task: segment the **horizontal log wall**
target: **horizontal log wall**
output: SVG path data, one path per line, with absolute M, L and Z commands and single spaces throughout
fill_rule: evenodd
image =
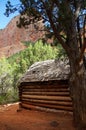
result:
M 69 81 L 47 81 L 43 82 L 34 82 L 22 83 L 19 87 L 19 96 L 21 107 L 28 108 L 28 109 L 33 108 L 35 108 L 37 106 L 47 108 L 53 109 L 67 111 L 71 111 L 72 113 L 72 101 L 70 97 L 68 82 Z

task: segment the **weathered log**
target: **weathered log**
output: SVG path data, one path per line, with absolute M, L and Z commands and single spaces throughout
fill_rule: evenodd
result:
M 70 97 L 68 96 L 44 96 L 32 95 L 24 95 L 23 93 L 22 98 L 37 99 L 42 99 L 54 101 L 52 100 L 57 101 L 61 100 L 59 101 L 65 101 L 63 100 L 68 101 L 72 101 Z
M 31 89 L 27 88 L 29 89 L 22 89 L 22 92 L 34 92 L 32 91 L 36 92 L 40 91 L 38 92 L 62 92 L 60 91 L 65 92 L 69 92 L 69 89 L 61 88 L 57 89 L 53 88 L 47 89 L 48 88 L 44 89 L 42 88 L 38 89 L 34 88 L 36 89 Z
M 50 80 L 46 81 L 38 81 L 32 82 L 34 81 L 30 82 L 21 82 L 19 86 L 20 89 L 22 85 L 22 88 L 26 86 L 34 86 L 34 82 L 35 84 L 35 86 L 43 86 L 41 87 L 45 86 L 49 86 L 47 85 L 52 86 L 66 86 L 64 85 L 68 86 L 68 82 L 70 81 L 67 80 Z M 30 76 L 31 76 L 31 75 L 30 74 Z
M 51 105 L 47 104 L 38 103 L 34 104 L 36 103 L 23 103 L 22 101 L 22 107 L 26 106 L 26 108 L 30 108 L 30 104 L 31 105 L 35 108 L 35 106 L 37 106 L 47 108 L 61 110 L 68 111 L 72 111 L 74 109 L 72 107 L 64 106 Z
M 37 91 L 39 92 L 33 92 L 35 91 L 30 92 L 26 91 L 28 92 L 22 92 L 22 94 L 27 95 L 45 95 L 58 96 L 66 96 L 64 95 L 69 96 L 69 92 L 41 92 Z
M 38 89 L 42 88 L 43 89 L 48 88 L 46 89 L 55 88 L 57 89 L 62 88 L 66 88 L 67 90 L 68 86 L 69 85 L 59 85 L 53 86 L 55 85 L 49 86 L 48 84 L 46 88 L 46 84 L 44 87 L 44 85 L 40 86 L 35 85 L 31 86 L 27 85 L 29 86 L 23 86 L 22 89 L 29 89 L 27 88 L 32 89 Z
M 63 101 L 54 101 L 44 100 L 40 100 L 32 99 L 22 98 L 22 102 L 28 102 L 26 103 L 30 102 L 37 103 L 41 103 L 46 104 L 44 103 L 56 105 L 67 106 L 72 106 L 72 102 L 69 102 L 65 101 L 67 102 Z
M 19 91 L 20 101 L 22 105 L 20 106 L 24 107 L 27 106 L 25 107 L 29 109 L 31 106 L 31 108 L 40 107 L 54 109 L 66 111 L 72 111 L 72 101 L 70 97 L 68 85 L 64 85 L 60 87 L 54 86 L 49 86 L 49 83 L 47 87 L 45 84 L 45 87 L 37 85 L 35 86 L 36 85 L 32 86 L 23 86 L 22 91 Z

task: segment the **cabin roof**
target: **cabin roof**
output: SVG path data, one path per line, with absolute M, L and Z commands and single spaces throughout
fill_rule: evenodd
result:
M 24 75 L 20 79 L 18 83 L 19 84 L 23 82 L 31 82 L 44 81 L 59 80 L 65 80 L 69 79 L 70 68 L 68 60 L 63 60 L 65 61 L 59 60 L 47 60 L 45 61 L 37 62 L 32 65 Z

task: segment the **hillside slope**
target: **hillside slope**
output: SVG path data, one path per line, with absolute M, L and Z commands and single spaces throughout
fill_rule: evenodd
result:
M 26 47 L 22 44 L 20 43 L 24 41 L 29 41 L 34 42 L 38 40 L 39 38 L 43 37 L 44 33 L 43 31 L 41 32 L 36 30 L 33 24 L 28 25 L 28 27 L 26 30 L 24 27 L 20 28 L 19 29 L 16 25 L 17 20 L 18 22 L 19 16 L 17 16 L 13 18 L 6 27 L 5 29 L 0 30 L 0 57 L 2 57 L 4 55 L 7 57 L 11 55 L 16 53 L 25 48 Z M 42 21 L 40 21 L 36 24 L 40 27 L 38 28 L 41 29 L 43 28 L 43 24 Z

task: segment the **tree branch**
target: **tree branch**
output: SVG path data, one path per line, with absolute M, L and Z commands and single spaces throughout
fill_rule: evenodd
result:
M 52 17 L 51 10 L 47 9 L 45 2 L 42 0 L 40 1 L 42 2 L 45 9 L 50 22 L 52 28 L 54 32 L 55 36 L 65 50 L 66 50 L 67 54 L 69 54 L 70 49 L 66 43 L 64 41 L 61 36 L 58 32 L 56 28 L 52 19 Z
M 78 35 L 79 39 L 78 37 L 80 48 L 81 50 L 82 46 L 82 40 L 81 36 L 80 29 L 79 16 L 77 19 L 77 25 Z
M 79 59 L 79 63 L 83 57 L 86 47 L 86 31 L 85 33 L 86 27 L 86 16 L 85 14 L 84 24 L 83 29 L 84 27 L 83 32 L 83 44 L 80 55 Z
M 75 13 L 74 16 L 75 14 L 75 19 L 76 21 L 78 17 L 81 9 L 82 1 L 83 0 L 79 0 L 79 2 L 77 2 Z

